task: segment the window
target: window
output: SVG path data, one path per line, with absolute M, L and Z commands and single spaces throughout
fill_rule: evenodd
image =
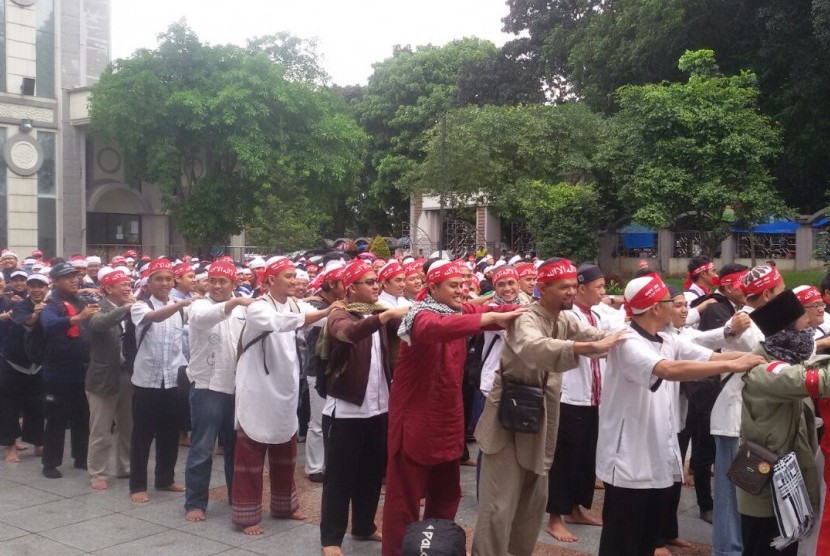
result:
M 97 213 L 89 212 L 87 216 L 87 228 L 88 244 L 99 246 L 122 245 L 141 245 L 141 215 L 112 213 Z
M 49 132 L 37 131 L 37 139 L 43 151 L 44 162 L 37 174 L 38 182 L 38 248 L 43 251 L 45 257 L 51 257 L 56 255 L 57 234 L 56 229 L 57 212 L 56 207 L 55 144 L 55 133 Z
M 36 15 L 36 96 L 48 98 L 55 98 L 54 86 L 55 80 L 55 43 L 54 0 L 40 0 L 35 4 Z

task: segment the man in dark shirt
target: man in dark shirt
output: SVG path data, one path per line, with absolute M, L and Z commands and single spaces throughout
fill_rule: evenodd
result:
M 85 305 L 78 295 L 78 271 L 69 263 L 64 262 L 54 266 L 49 274 L 53 282 L 53 293 L 40 314 L 40 325 L 44 334 L 45 355 L 42 371 L 45 391 L 45 428 L 43 458 L 43 475 L 49 478 L 60 478 L 63 474 L 56 468 L 62 464 L 66 426 L 71 425 L 72 456 L 76 468 L 86 469 L 89 425 L 89 410 L 84 388 L 85 375 L 89 360 L 89 344 L 86 332 L 81 326 L 91 315 L 99 310 L 97 305 Z
M 43 388 L 39 362 L 33 360 L 30 348 L 39 345 L 42 336 L 38 327 L 39 313 L 45 305 L 44 301 L 48 290 L 48 280 L 44 275 L 34 274 L 27 279 L 28 296 L 24 299 L 13 303 L 10 311 L 6 311 L 8 298 L 4 297 L 0 303 L 3 307 L 0 322 L 9 324 L 5 332 L 0 335 L 0 349 L 2 353 L 0 360 L 0 444 L 7 447 L 6 463 L 19 463 L 17 438 L 22 436 L 22 441 L 35 446 L 35 456 L 41 456 L 43 440 L 43 407 L 42 398 Z M 35 339 L 28 336 L 35 335 Z

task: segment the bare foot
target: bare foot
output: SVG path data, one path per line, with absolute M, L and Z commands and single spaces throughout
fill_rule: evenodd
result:
M 28 446 L 25 443 L 21 442 L 15 442 L 15 446 L 18 451 L 24 451 L 28 450 Z
M 206 517 L 204 511 L 198 509 L 194 509 L 186 512 L 185 519 L 189 522 L 198 522 L 205 521 Z
M 561 542 L 576 542 L 579 538 L 568 530 L 564 525 L 559 516 L 551 516 L 546 532 L 552 536 L 557 540 Z
M 184 486 L 177 483 L 172 483 L 171 485 L 164 487 L 157 487 L 156 490 L 165 491 L 178 492 L 182 492 L 186 491 Z
M 602 480 L 597 479 L 596 481 L 595 479 L 594 489 L 597 490 L 604 490 L 604 484 Z
M 690 542 L 678 537 L 673 539 L 667 540 L 666 543 L 668 545 L 685 548 L 691 547 L 692 545 Z
M 323 546 L 322 549 L 322 554 L 325 556 L 343 556 L 342 549 L 338 546 Z
M 380 531 L 376 531 L 376 532 L 369 536 L 360 536 L 352 535 L 353 539 L 360 541 L 369 541 L 382 542 L 382 535 Z
M 656 548 L 654 552 L 654 556 L 672 556 L 672 554 L 668 549 L 664 547 L 659 547 L 661 548 Z
M 571 524 L 582 524 L 587 525 L 602 526 L 602 522 L 601 518 L 595 517 L 592 515 L 584 512 L 578 507 L 573 510 L 571 514 L 564 517 L 564 522 Z
M 476 467 L 476 461 L 471 459 L 467 459 L 469 460 L 463 461 L 461 463 L 462 466 L 467 466 Z
M 298 510 L 294 512 L 287 518 L 291 520 L 302 521 L 306 520 L 307 518 L 306 514 L 299 510 Z
M 19 454 L 15 444 L 7 447 L 7 455 L 5 459 L 6 463 L 19 463 L 20 461 Z
M 134 492 L 136 493 L 131 493 L 130 497 L 132 502 L 142 504 L 149 502 L 150 499 L 147 492 Z
M 191 441 L 187 433 L 181 433 L 180 436 L 179 442 L 180 446 L 189 446 L 191 445 Z
M 254 525 L 242 528 L 242 532 L 246 535 L 252 535 L 250 536 L 260 535 L 264 532 L 262 528 L 259 524 Z
M 34 456 L 38 457 L 42 456 L 43 450 L 43 446 L 41 445 L 37 445 L 39 446 L 35 446 Z
M 95 490 L 105 490 L 108 488 L 108 484 L 106 479 L 96 479 L 90 483 L 91 488 Z

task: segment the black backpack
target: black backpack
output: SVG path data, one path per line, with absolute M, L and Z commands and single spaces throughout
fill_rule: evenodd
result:
M 46 360 L 45 351 L 46 339 L 39 322 L 32 326 L 23 326 L 23 351 L 30 363 L 42 366 Z
M 466 532 L 458 525 L 452 521 L 444 519 L 428 519 L 411 523 L 406 528 L 402 549 L 401 556 L 466 556 Z

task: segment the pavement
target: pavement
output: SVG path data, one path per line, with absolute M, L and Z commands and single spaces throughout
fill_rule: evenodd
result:
M 135 504 L 130 501 L 127 480 L 111 478 L 107 491 L 92 491 L 85 471 L 72 468 L 70 459 L 62 468 L 63 479 L 48 479 L 42 476 L 39 458 L 34 457 L 31 448 L 21 454 L 21 463 L 8 464 L 0 460 L 0 556 L 42 555 L 55 556 L 85 554 L 140 556 L 163 555 L 205 556 L 214 554 L 235 555 L 320 555 L 319 525 L 321 485 L 309 482 L 303 474 L 304 447 L 300 444 L 296 476 L 302 509 L 309 518 L 303 522 L 263 518 L 264 535 L 252 537 L 244 535 L 232 527 L 224 482 L 222 457 L 215 457 L 211 480 L 211 493 L 206 522 L 190 523 L 184 520 L 184 494 L 151 490 L 149 504 Z M 680 535 L 694 544 L 690 549 L 671 548 L 673 555 L 684 556 L 711 554 L 711 526 L 699 519 L 693 489 L 684 486 L 679 511 Z M 541 529 L 534 555 L 565 555 L 597 554 L 601 528 L 589 526 L 571 526 L 579 540 L 574 543 L 559 543 Z M 475 468 L 462 466 L 462 498 L 456 520 L 467 532 L 470 546 L 477 513 L 475 490 Z M 347 535 L 343 547 L 345 555 L 380 555 L 380 543 L 354 541 Z M 176 481 L 183 482 L 187 448 L 181 446 L 176 471 Z M 596 490 L 592 513 L 601 514 L 603 490 Z M 381 528 L 382 498 L 377 523 Z M 151 451 L 150 478 L 152 474 L 154 451 Z

